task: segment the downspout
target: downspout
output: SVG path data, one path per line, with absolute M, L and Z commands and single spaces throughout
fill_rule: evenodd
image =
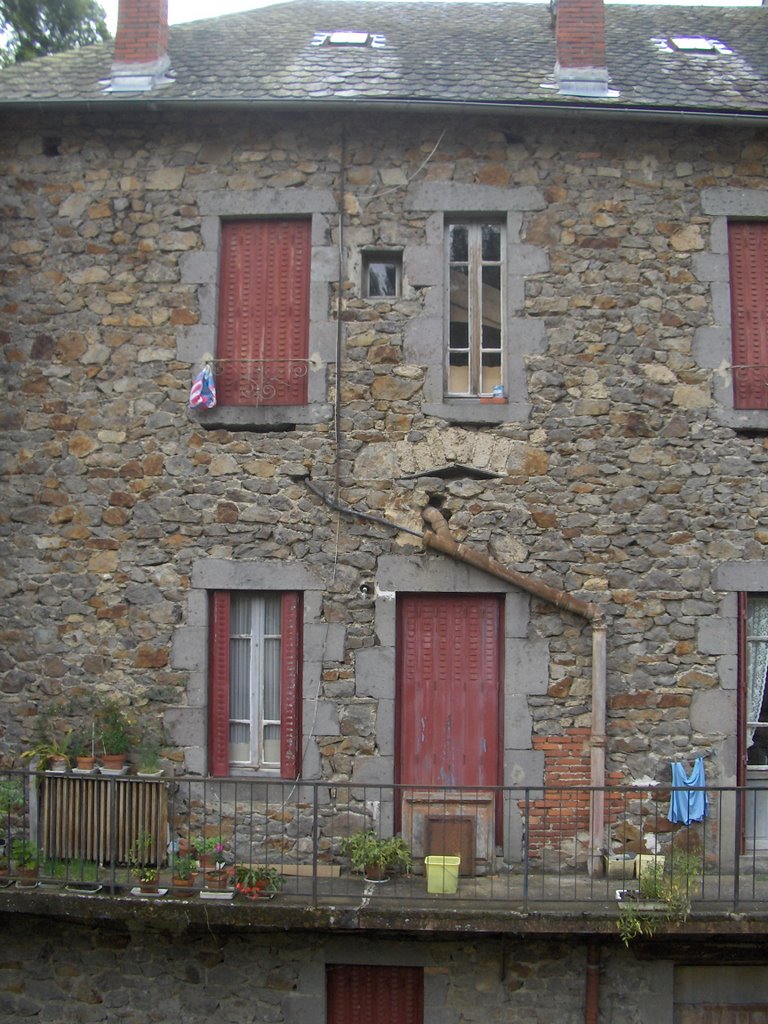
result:
M 585 1011 L 584 1016 L 585 1024 L 598 1024 L 599 1016 L 601 954 L 600 943 L 593 938 L 588 944 L 587 951 L 585 992 Z
M 590 875 L 601 875 L 603 867 L 604 839 L 605 779 L 606 673 L 606 626 L 600 607 L 593 603 L 584 601 L 528 575 L 512 570 L 489 556 L 453 539 L 446 521 L 437 508 L 428 505 L 421 515 L 429 527 L 424 538 L 425 545 L 509 583 L 557 607 L 587 620 L 592 625 L 592 660 L 590 762 L 590 785 L 592 789 L 590 805 L 588 871 Z

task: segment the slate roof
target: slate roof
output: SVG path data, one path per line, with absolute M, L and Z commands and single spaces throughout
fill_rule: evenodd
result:
M 711 116 L 768 114 L 768 12 L 766 8 L 606 5 L 607 59 L 612 96 L 591 99 L 562 97 L 552 86 L 556 47 L 548 3 L 371 2 L 364 0 L 291 0 L 250 11 L 171 27 L 169 49 L 173 81 L 142 95 L 111 94 L 103 90 L 110 75 L 112 44 L 101 44 L 11 67 L 0 72 L 0 105 L 64 103 L 112 104 L 116 103 L 315 104 L 453 104 L 632 108 L 656 112 L 699 111 Z M 381 35 L 383 46 L 333 47 L 312 44 L 316 33 L 342 29 L 360 30 Z M 664 43 L 671 36 L 702 36 L 721 44 L 716 53 L 679 53 Z

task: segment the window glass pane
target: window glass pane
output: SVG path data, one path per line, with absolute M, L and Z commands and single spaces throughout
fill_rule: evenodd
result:
M 454 224 L 449 226 L 450 258 L 451 262 L 466 262 L 469 257 L 468 229 L 467 225 Z
M 279 725 L 269 724 L 265 726 L 264 733 L 263 763 L 268 765 L 275 766 L 280 765 L 280 729 Z
M 367 296 L 372 297 L 380 297 L 397 296 L 398 268 L 393 262 L 372 262 L 368 264 L 367 287 Z
M 482 225 L 482 259 L 488 261 L 499 261 L 501 258 L 501 233 L 500 228 L 496 225 Z
M 250 743 L 250 730 L 248 726 L 241 723 L 230 723 L 230 761 L 237 763 L 245 764 L 250 763 L 251 758 Z

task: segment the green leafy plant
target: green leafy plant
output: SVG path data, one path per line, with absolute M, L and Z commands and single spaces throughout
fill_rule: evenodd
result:
M 378 837 L 374 829 L 370 829 L 354 833 L 342 838 L 340 845 L 342 855 L 348 857 L 353 868 L 365 872 L 367 868 L 374 867 L 384 871 L 398 868 L 408 871 L 413 863 L 410 849 L 404 838 L 395 836 L 386 838 Z
M 282 875 L 274 866 L 258 865 L 240 865 L 235 870 L 235 891 L 242 895 L 255 899 L 266 894 L 273 894 L 279 891 L 284 885 L 284 879 Z
M 159 875 L 158 867 L 151 861 L 154 853 L 151 833 L 139 832 L 128 854 L 128 863 L 132 873 L 141 884 L 152 884 L 158 881 Z
M 11 860 L 16 867 L 23 870 L 36 868 L 40 862 L 41 856 L 40 852 L 34 844 L 26 839 L 17 838 L 12 841 L 10 854 Z
M 8 777 L 0 780 L 0 828 L 12 814 L 21 810 L 24 804 L 24 791 L 21 779 L 16 777 Z
M 699 885 L 703 863 L 700 852 L 673 848 L 665 869 L 661 861 L 643 869 L 640 877 L 638 890 L 624 892 L 617 924 L 617 928 L 622 942 L 626 947 L 633 940 L 643 936 L 652 937 L 661 923 L 684 923 L 690 914 L 691 906 L 691 889 L 695 883 Z
M 39 711 L 36 717 L 33 743 L 31 747 L 21 753 L 22 759 L 37 759 L 44 766 L 52 759 L 60 758 L 69 761 L 71 740 L 73 729 L 63 724 L 57 716 L 58 708 L 50 707 Z
M 96 714 L 96 726 L 99 746 L 105 754 L 127 754 L 131 747 L 133 740 L 132 727 L 129 718 L 116 701 L 107 701 L 98 708 Z
M 136 759 L 137 769 L 140 773 L 149 774 L 157 773 L 161 770 L 160 759 L 160 744 L 157 738 L 150 734 L 146 734 L 136 748 Z
M 178 855 L 174 856 L 173 869 L 173 874 L 175 878 L 186 881 L 191 879 L 195 875 L 197 868 L 197 862 L 190 852 L 186 854 Z

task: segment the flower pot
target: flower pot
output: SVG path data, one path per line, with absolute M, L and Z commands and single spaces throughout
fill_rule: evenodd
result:
M 230 873 L 226 870 L 215 870 L 211 871 L 206 871 L 204 876 L 206 888 L 216 890 L 224 890 L 228 888 L 230 879 Z
M 185 878 L 175 876 L 172 877 L 172 887 L 175 892 L 180 895 L 187 895 L 195 892 L 196 875 L 193 874 Z
M 29 887 L 32 888 L 37 885 L 38 873 L 38 868 L 36 864 L 34 867 L 17 866 L 16 871 L 17 877 L 17 886 L 21 888 Z
M 140 881 L 139 884 L 140 891 L 143 893 L 158 893 L 159 884 L 157 878 L 153 881 Z
M 63 773 L 67 771 L 69 767 L 69 763 L 67 757 L 62 757 L 50 756 L 48 764 L 48 770 L 57 773 Z
M 383 882 L 388 880 L 387 868 L 385 866 L 376 864 L 369 864 L 364 867 L 364 876 L 367 881 Z
M 79 771 L 93 771 L 95 766 L 95 757 L 91 756 L 78 756 L 76 759 L 76 766 Z
M 102 767 L 109 771 L 120 771 L 125 767 L 127 756 L 124 754 L 102 754 L 99 759 Z

